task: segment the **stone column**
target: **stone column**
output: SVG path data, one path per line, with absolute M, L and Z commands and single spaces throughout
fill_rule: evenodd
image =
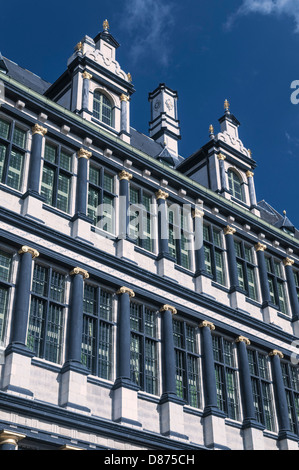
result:
M 112 415 L 114 421 L 124 424 L 130 424 L 134 426 L 141 426 L 138 420 L 138 401 L 137 394 L 139 387 L 131 381 L 130 364 L 130 345 L 131 341 L 130 322 L 130 299 L 134 297 L 135 293 L 130 289 L 126 287 L 122 287 L 115 293 L 119 296 L 118 309 L 117 336 L 117 350 L 116 373 L 116 380 L 113 387 Z
M 122 94 L 120 98 L 121 102 L 121 133 L 124 133 L 129 134 L 129 113 L 128 104 L 130 99 L 128 95 Z
M 85 112 L 90 112 L 89 107 L 89 83 L 92 77 L 92 75 L 86 71 L 82 74 L 83 80 L 82 99 L 82 111 Z
M 236 337 L 238 357 L 239 374 L 240 380 L 241 397 L 243 412 L 243 436 L 244 450 L 250 450 L 263 449 L 264 444 L 263 435 L 264 426 L 257 422 L 255 412 L 252 388 L 251 378 L 248 359 L 248 355 L 246 346 L 251 344 L 250 343 L 249 339 L 243 336 Z
M 168 240 L 169 236 L 168 229 L 168 219 L 166 199 L 168 198 L 169 194 L 161 189 L 156 192 L 156 198 L 158 206 L 158 242 L 159 252 L 158 257 L 160 258 L 165 257 L 169 257 L 169 251 Z
M 160 309 L 162 316 L 162 374 L 163 378 L 162 383 L 162 394 L 159 405 L 160 405 L 160 420 L 161 434 L 168 436 L 179 437 L 183 439 L 187 439 L 187 437 L 184 433 L 184 417 L 183 410 L 184 400 L 177 396 L 176 387 L 176 361 L 174 345 L 173 328 L 173 316 L 177 314 L 177 310 L 173 307 L 167 304 Z
M 0 451 L 14 450 L 18 450 L 18 442 L 26 437 L 24 434 L 17 433 L 9 430 L 2 430 L 0 433 Z
M 24 246 L 19 250 L 20 258 L 19 268 L 17 278 L 14 308 L 12 314 L 10 343 L 6 349 L 5 354 L 5 362 L 4 366 L 2 388 L 6 391 L 16 392 L 28 396 L 32 396 L 30 380 L 31 360 L 34 354 L 26 345 L 26 340 L 28 321 L 28 317 L 30 309 L 30 297 L 32 273 L 32 260 L 39 256 L 39 252 L 36 250 L 27 246 Z
M 224 229 L 225 239 L 226 237 L 227 257 L 229 274 L 230 284 L 230 292 L 234 292 L 239 288 L 238 273 L 237 268 L 236 255 L 234 241 L 234 235 L 237 230 L 229 226 Z
M 254 174 L 253 172 L 248 170 L 246 173 L 246 174 L 248 181 L 248 187 L 249 191 L 250 203 L 251 208 L 255 208 L 257 204 L 255 191 L 254 182 L 253 178 Z
M 220 177 L 221 187 L 221 192 L 223 192 L 227 190 L 226 176 L 224 164 L 224 160 L 227 158 L 222 154 L 220 152 L 217 156 L 217 158 L 219 162 Z
M 298 436 L 291 432 L 290 421 L 288 411 L 288 406 L 286 394 L 281 367 L 280 360 L 284 357 L 281 351 L 274 349 L 269 354 L 271 361 L 273 380 L 274 391 L 275 395 L 276 407 L 279 430 L 278 434 L 278 438 L 280 450 L 289 450 L 298 448 Z
M 213 347 L 211 331 L 215 331 L 215 325 L 207 320 L 205 320 L 200 323 L 201 332 L 202 360 L 202 366 L 204 394 L 204 411 L 203 416 L 204 438 L 205 445 L 210 448 L 225 447 L 226 443 L 225 420 L 225 414 L 219 409 L 217 401 L 217 395 L 215 369 Z
M 30 217 L 41 221 L 42 204 L 45 199 L 40 194 L 41 168 L 42 154 L 42 150 L 44 137 L 48 130 L 37 123 L 32 129 L 32 140 L 30 156 L 27 189 L 26 193 L 22 197 L 23 202 L 22 207 L 22 215 Z
M 271 301 L 269 285 L 268 278 L 266 263 L 265 259 L 264 252 L 267 248 L 266 245 L 263 244 L 259 242 L 255 245 L 255 250 L 257 254 L 258 269 L 259 273 L 261 290 L 262 296 L 263 306 L 268 306 Z
M 289 295 L 292 312 L 292 321 L 295 322 L 299 320 L 299 303 L 295 281 L 293 270 L 293 268 L 294 260 L 293 260 L 288 257 L 283 260 L 284 267 L 285 265 L 285 270 Z
M 118 218 L 119 222 L 118 232 L 117 251 L 117 256 L 126 260 L 130 262 L 134 262 L 135 256 L 134 248 L 135 244 L 130 240 L 129 227 L 129 204 L 130 200 L 129 193 L 129 183 L 133 176 L 132 174 L 125 170 L 123 170 L 118 174 L 119 180 L 119 187 L 118 210 L 119 214 Z
M 72 237 L 81 239 L 85 241 L 89 241 L 90 233 L 90 225 L 92 221 L 87 215 L 88 184 L 88 161 L 93 154 L 82 147 L 77 153 L 78 161 L 77 175 L 76 198 L 76 206 L 75 213 L 72 219 Z
M 195 286 L 197 291 L 201 293 L 205 293 L 210 292 L 211 288 L 211 282 L 212 276 L 206 272 L 205 257 L 203 238 L 203 222 L 204 212 L 197 208 L 192 211 L 192 216 L 194 220 L 194 247 L 195 269 Z
M 87 406 L 87 376 L 89 372 L 81 362 L 82 346 L 83 320 L 84 280 L 89 278 L 89 274 L 86 270 L 76 267 L 70 273 L 72 280 L 67 330 L 65 362 L 61 370 L 60 393 L 60 405 L 69 409 L 81 410 L 86 413 L 90 411 Z

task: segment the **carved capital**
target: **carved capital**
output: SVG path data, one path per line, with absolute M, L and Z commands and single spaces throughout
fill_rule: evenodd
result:
M 254 175 L 254 173 L 252 171 L 248 170 L 246 173 L 247 178 L 255 176 Z
M 217 155 L 217 159 L 219 160 L 223 160 L 223 162 L 226 158 L 226 156 L 220 153 Z
M 282 359 L 284 356 L 282 352 L 278 350 L 275 349 L 273 350 L 269 353 L 270 358 L 271 356 L 275 356 L 277 355 Z
M 206 320 L 202 321 L 199 325 L 200 328 L 207 327 L 209 327 L 211 331 L 214 330 L 215 330 L 215 325 L 213 323 Z
M 78 158 L 84 158 L 88 160 L 92 156 L 92 152 L 90 152 L 87 150 L 83 148 L 81 148 L 77 153 Z
M 202 218 L 204 215 L 204 211 L 201 210 L 197 208 L 196 207 L 193 211 L 192 209 L 192 217 L 195 218 Z
M 18 252 L 19 254 L 30 253 L 33 259 L 37 258 L 39 256 L 39 252 L 37 250 L 27 246 L 23 246 Z
M 258 251 L 264 251 L 268 248 L 267 247 L 266 245 L 261 243 L 262 242 L 258 242 L 255 246 L 255 250 Z
M 290 259 L 292 258 L 286 257 L 283 261 L 284 266 L 292 266 L 294 264 L 294 260 Z
M 126 293 L 129 294 L 130 297 L 135 297 L 135 294 L 133 290 L 129 288 L 125 287 L 120 287 L 116 293 L 118 295 Z
M 158 199 L 162 199 L 166 200 L 169 196 L 170 195 L 166 192 L 160 189 L 155 193 L 155 194 L 157 201 Z
M 7 430 L 2 430 L 0 433 L 0 443 L 1 445 L 6 444 L 10 444 L 16 446 L 17 446 L 18 441 L 19 441 L 25 438 L 26 436 L 22 434 L 14 432 Z
M 122 101 L 128 102 L 130 99 L 131 98 L 127 95 L 123 94 L 121 94 L 120 99 Z
M 235 234 L 236 231 L 237 230 L 232 227 L 228 225 L 228 226 L 224 228 L 224 234 L 227 235 L 231 235 Z
M 83 79 L 88 79 L 89 81 L 92 77 L 92 74 L 91 74 L 86 71 L 85 70 L 82 74 Z
M 82 275 L 84 280 L 89 278 L 89 273 L 85 270 L 81 268 L 77 267 L 73 269 L 70 273 L 70 275 Z
M 241 335 L 238 337 L 237 337 L 235 341 L 236 343 L 243 342 L 247 345 L 250 345 L 250 340 L 247 338 Z
M 163 305 L 160 309 L 160 311 L 161 313 L 166 311 L 170 311 L 173 315 L 177 314 L 177 311 L 173 306 L 167 304 Z
M 32 126 L 32 135 L 38 134 L 44 136 L 46 135 L 47 131 L 47 129 L 42 126 L 38 124 L 35 124 L 33 128 Z
M 132 179 L 133 177 L 133 175 L 125 170 L 123 170 L 119 173 L 118 177 L 119 175 L 119 180 L 128 180 L 128 181 Z

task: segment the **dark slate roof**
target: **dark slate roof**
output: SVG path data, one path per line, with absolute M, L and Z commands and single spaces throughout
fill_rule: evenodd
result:
M 299 232 L 293 224 L 288 218 L 286 214 L 282 215 L 278 212 L 269 204 L 265 200 L 261 200 L 257 205 L 261 215 L 262 219 L 278 228 L 287 230 L 293 233 L 296 238 L 299 238 Z
M 7 75 L 12 78 L 21 83 L 25 86 L 41 94 L 44 94 L 51 84 L 39 77 L 33 73 L 4 57 L 3 58 L 4 64 L 6 65 L 7 71 Z

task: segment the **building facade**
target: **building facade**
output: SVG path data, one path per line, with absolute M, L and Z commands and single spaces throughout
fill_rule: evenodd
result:
M 102 31 L 93 39 L 87 35 L 77 44 L 64 72 L 52 85 L 4 57 L 0 56 L 0 77 L 3 93 L 0 111 L 0 378 L 0 449 L 43 450 L 75 449 L 96 450 L 205 450 L 209 449 L 256 450 L 298 449 L 299 379 L 297 361 L 299 326 L 299 234 L 285 214 L 280 215 L 265 200 L 257 201 L 254 183 L 255 162 L 239 136 L 239 123 L 226 100 L 218 131 L 210 125 L 205 144 L 191 156 L 184 158 L 179 154 L 180 126 L 177 106 L 178 94 L 162 83 L 149 96 L 150 123 L 148 137 L 130 126 L 131 97 L 135 91 L 130 73 L 123 71 L 116 59 L 118 44 L 105 20 Z

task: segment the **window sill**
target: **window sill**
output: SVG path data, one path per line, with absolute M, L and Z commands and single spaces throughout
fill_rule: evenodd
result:
M 160 400 L 160 397 L 156 395 L 149 394 L 145 392 L 141 391 L 138 391 L 138 398 L 143 400 L 158 404 Z
M 187 268 L 185 268 L 179 265 L 175 264 L 174 268 L 179 271 L 183 273 L 193 277 L 194 276 L 194 272 L 190 270 Z
M 257 301 L 250 298 L 251 297 L 247 297 L 246 296 L 245 301 L 259 308 L 262 308 L 262 304 Z
M 20 191 L 14 189 L 6 185 L 2 184 L 0 184 L 0 190 L 2 190 L 8 193 L 16 196 L 20 198 L 22 197 L 23 193 Z
M 283 313 L 279 311 L 278 310 L 277 315 L 278 317 L 283 318 L 283 319 L 288 321 L 291 322 L 292 320 L 292 318 L 287 314 Z
M 48 211 L 66 219 L 70 221 L 71 221 L 72 217 L 66 213 L 54 207 L 44 204 L 43 204 L 42 208 Z
M 135 245 L 134 250 L 135 251 L 154 260 L 156 260 L 157 256 L 156 254 L 149 251 L 141 247 Z
M 213 280 L 211 284 L 214 288 L 215 287 L 227 293 L 229 293 L 229 289 L 227 287 L 220 284 L 214 281 Z

